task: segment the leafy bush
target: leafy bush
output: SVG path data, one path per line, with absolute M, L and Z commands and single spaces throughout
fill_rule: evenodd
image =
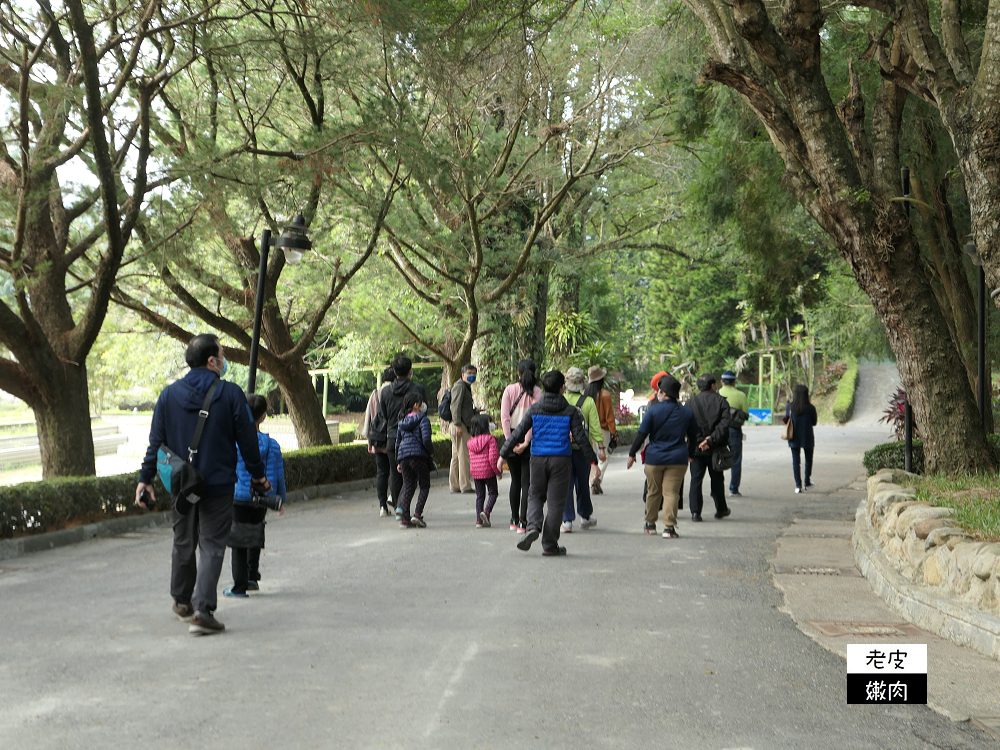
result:
M 839 423 L 846 423 L 852 415 L 855 404 L 857 386 L 859 374 L 859 366 L 856 358 L 851 355 L 848 359 L 848 366 L 837 388 L 836 396 L 832 411 L 835 418 Z
M 619 404 L 615 409 L 615 419 L 617 425 L 626 426 L 632 425 L 636 420 L 636 415 L 632 414 L 624 404 Z
M 837 362 L 826 366 L 818 378 L 817 385 L 815 389 L 814 395 L 818 396 L 822 396 L 827 394 L 834 390 L 841 380 L 848 369 L 848 364 L 845 362 Z
M 628 451 L 638 432 L 638 424 L 634 425 L 620 426 L 617 431 L 619 445 L 615 453 L 620 453 L 627 455 Z
M 905 469 L 905 442 L 900 440 L 878 445 L 865 453 L 863 461 L 868 477 L 872 475 L 882 468 L 899 469 Z M 912 444 L 913 449 L 912 464 L 912 472 L 921 475 L 924 471 L 924 454 L 921 439 L 913 439 Z M 991 434 L 987 436 L 988 440 L 996 455 L 1000 456 L 1000 435 Z
M 906 392 L 901 388 L 897 388 L 897 392 L 889 398 L 888 405 L 884 411 L 884 416 L 878 421 L 888 423 L 893 429 L 897 440 L 902 440 L 905 436 L 905 414 Z M 918 436 L 918 432 L 915 420 L 912 426 L 914 438 Z
M 47 532 L 147 512 L 133 505 L 137 477 L 135 473 L 105 477 L 65 477 L 0 487 L 0 538 L 10 538 Z M 340 445 L 301 449 L 284 454 L 286 484 L 289 491 L 306 487 L 371 478 L 376 475 L 376 466 L 364 443 L 348 443 Z M 433 441 L 435 461 L 440 468 L 450 463 L 451 443 L 448 437 L 435 437 Z M 153 486 L 157 497 L 156 511 L 170 510 L 170 498 L 157 477 Z

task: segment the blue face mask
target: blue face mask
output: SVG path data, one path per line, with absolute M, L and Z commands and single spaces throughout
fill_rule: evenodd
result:
M 223 365 L 222 370 L 220 374 L 220 378 L 224 378 L 228 370 L 228 360 L 224 359 L 223 360 Z
M 426 403 L 422 403 L 420 411 L 421 414 L 425 414 L 427 410 L 427 405 Z
M 473 384 L 475 382 L 476 378 L 476 374 L 473 373 L 468 375 L 466 379 L 469 384 Z

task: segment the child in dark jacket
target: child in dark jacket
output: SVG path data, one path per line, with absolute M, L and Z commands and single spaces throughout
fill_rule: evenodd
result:
M 234 489 L 233 524 L 230 536 L 231 560 L 234 585 L 222 593 L 227 597 L 246 598 L 248 590 L 259 591 L 260 572 L 259 565 L 261 550 L 264 546 L 264 530 L 267 508 L 251 506 L 248 502 L 251 498 L 251 478 L 241 453 L 238 448 L 237 481 Z M 276 495 L 282 499 L 282 505 L 278 513 L 280 517 L 284 512 L 284 502 L 286 495 L 283 458 L 280 446 L 273 438 L 259 430 L 267 414 L 267 403 L 264 397 L 257 394 L 247 396 L 247 403 L 256 426 L 260 456 L 265 465 L 266 475 L 273 488 L 267 495 Z M 248 535 L 254 537 L 254 544 L 242 545 L 248 542 Z
M 412 391 L 405 396 L 396 435 L 395 454 L 398 464 L 397 469 L 404 479 L 396 513 L 402 528 L 408 528 L 412 526 L 427 527 L 423 517 L 423 512 L 430 488 L 430 471 L 433 465 L 432 431 L 430 422 L 426 415 L 427 406 L 419 393 Z M 421 490 L 412 517 L 409 506 L 418 483 Z
M 502 469 L 498 469 L 499 453 L 496 438 L 490 433 L 490 417 L 485 414 L 479 414 L 473 418 L 470 431 L 471 436 L 467 443 L 470 460 L 470 473 L 474 481 L 476 492 L 476 528 L 491 527 L 490 516 L 498 496 L 498 478 L 502 478 Z M 484 502 L 488 493 L 488 500 L 484 507 Z

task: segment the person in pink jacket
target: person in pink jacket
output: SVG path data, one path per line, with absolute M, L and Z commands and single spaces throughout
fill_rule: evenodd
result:
M 503 394 L 501 404 L 501 424 L 505 438 L 509 438 L 513 429 L 517 427 L 533 405 L 541 400 L 542 392 L 537 383 L 535 362 L 529 358 L 518 363 L 517 371 L 519 380 L 508 385 Z M 529 429 L 523 442 L 515 447 L 507 462 L 511 477 L 509 496 L 511 510 L 510 529 L 522 534 L 526 532 L 527 518 L 527 508 L 530 474 L 531 452 L 530 444 L 532 433 Z
M 471 438 L 467 441 L 470 460 L 470 474 L 474 481 L 476 493 L 476 528 L 491 527 L 490 516 L 498 497 L 498 478 L 502 476 L 502 470 L 498 469 L 499 451 L 496 439 L 490 432 L 490 419 L 488 415 L 480 414 L 473 418 L 471 428 Z M 484 505 L 488 493 L 488 499 Z

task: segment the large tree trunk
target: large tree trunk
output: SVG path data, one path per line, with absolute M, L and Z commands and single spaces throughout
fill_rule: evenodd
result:
M 52 373 L 46 388 L 46 396 L 31 404 L 35 415 L 42 461 L 44 479 L 60 476 L 93 476 L 96 472 L 95 456 L 89 408 L 86 367 L 65 364 L 58 373 Z
M 284 397 L 300 448 L 330 445 L 331 439 L 313 381 L 304 362 L 300 361 L 291 363 L 283 363 L 279 366 L 271 366 L 268 371 L 277 383 Z
M 535 280 L 535 298 L 533 308 L 533 327 L 530 333 L 530 340 L 527 348 L 526 355 L 535 361 L 540 376 L 546 353 L 546 345 L 545 331 L 547 319 L 549 289 L 550 269 L 549 263 L 543 263 L 537 268 Z

